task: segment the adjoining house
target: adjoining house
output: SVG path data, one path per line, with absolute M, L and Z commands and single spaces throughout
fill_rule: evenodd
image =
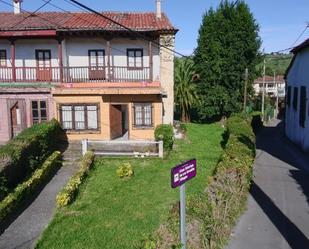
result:
M 161 3 L 157 0 L 157 12 L 138 13 L 130 12 L 106 12 L 102 14 L 135 31 L 131 32 L 97 15 L 88 13 L 42 12 L 32 15 L 20 13 L 20 1 L 13 1 L 15 5 L 14 13 L 0 12 L 0 141 L 6 141 L 17 134 L 24 128 L 36 123 L 45 121 L 54 117 L 60 121 L 70 140 L 91 139 L 109 140 L 121 137 L 132 140 L 153 139 L 154 128 L 161 123 L 169 124 L 173 122 L 174 94 L 174 54 L 168 49 L 174 49 L 174 37 L 177 32 L 165 14 L 161 12 Z
M 280 75 L 275 76 L 270 76 L 266 75 L 265 78 L 265 82 L 263 77 L 260 77 L 255 80 L 254 81 L 254 90 L 256 95 L 258 95 L 262 94 L 263 89 L 263 85 L 264 83 L 264 88 L 265 94 L 271 97 L 275 97 L 284 98 L 285 96 L 285 83 L 284 76 Z
M 309 108 L 308 104 L 309 88 L 309 72 L 308 68 L 309 64 L 309 38 L 301 44 L 293 49 L 292 51 L 294 55 L 290 65 L 286 73 L 287 90 L 286 103 L 286 112 L 285 129 L 287 137 L 295 143 L 299 145 L 304 151 L 309 151 Z

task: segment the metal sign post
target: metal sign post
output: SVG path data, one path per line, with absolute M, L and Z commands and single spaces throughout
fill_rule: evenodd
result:
M 182 249 L 186 249 L 186 200 L 185 183 L 196 176 L 196 161 L 197 160 L 193 159 L 175 167 L 171 169 L 171 184 L 172 188 L 175 188 L 180 186 L 180 236 L 182 247 Z
M 180 235 L 182 247 L 182 249 L 186 249 L 186 199 L 185 184 L 182 184 L 180 187 Z

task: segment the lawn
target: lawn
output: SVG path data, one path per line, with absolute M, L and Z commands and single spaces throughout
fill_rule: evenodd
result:
M 223 128 L 216 124 L 205 125 L 193 124 L 188 124 L 188 139 L 176 141 L 173 152 L 164 159 L 114 159 L 98 158 L 95 163 L 94 168 L 82 186 L 77 200 L 68 207 L 57 211 L 54 218 L 38 243 L 36 248 L 57 248 L 70 249 L 89 248 L 128 249 L 133 248 L 141 239 L 143 235 L 155 231 L 161 223 L 165 221 L 173 204 L 179 199 L 179 189 L 171 189 L 170 184 L 170 169 L 174 166 L 189 159 L 196 158 L 198 170 L 197 177 L 187 183 L 187 193 L 191 194 L 203 191 L 207 180 L 207 176 L 211 175 L 220 157 L 222 151 L 220 143 L 222 139 Z M 134 177 L 126 180 L 120 179 L 116 176 L 116 168 L 124 162 L 130 162 L 134 169 Z

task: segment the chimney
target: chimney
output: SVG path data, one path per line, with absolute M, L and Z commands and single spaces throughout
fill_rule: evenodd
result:
M 21 4 L 22 0 L 13 0 L 14 12 L 14 14 L 20 14 L 21 12 Z
M 161 6 L 161 0 L 156 0 L 156 18 L 160 19 L 162 15 Z

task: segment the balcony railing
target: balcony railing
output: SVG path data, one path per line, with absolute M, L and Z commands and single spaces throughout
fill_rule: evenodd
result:
M 104 67 L 87 67 L 41 67 L 43 68 L 35 67 L 15 67 L 15 71 L 13 67 L 0 67 L 0 82 L 43 82 L 66 83 L 74 83 L 97 82 L 148 82 L 152 81 L 149 67 L 137 68 L 131 68 L 118 66 Z

